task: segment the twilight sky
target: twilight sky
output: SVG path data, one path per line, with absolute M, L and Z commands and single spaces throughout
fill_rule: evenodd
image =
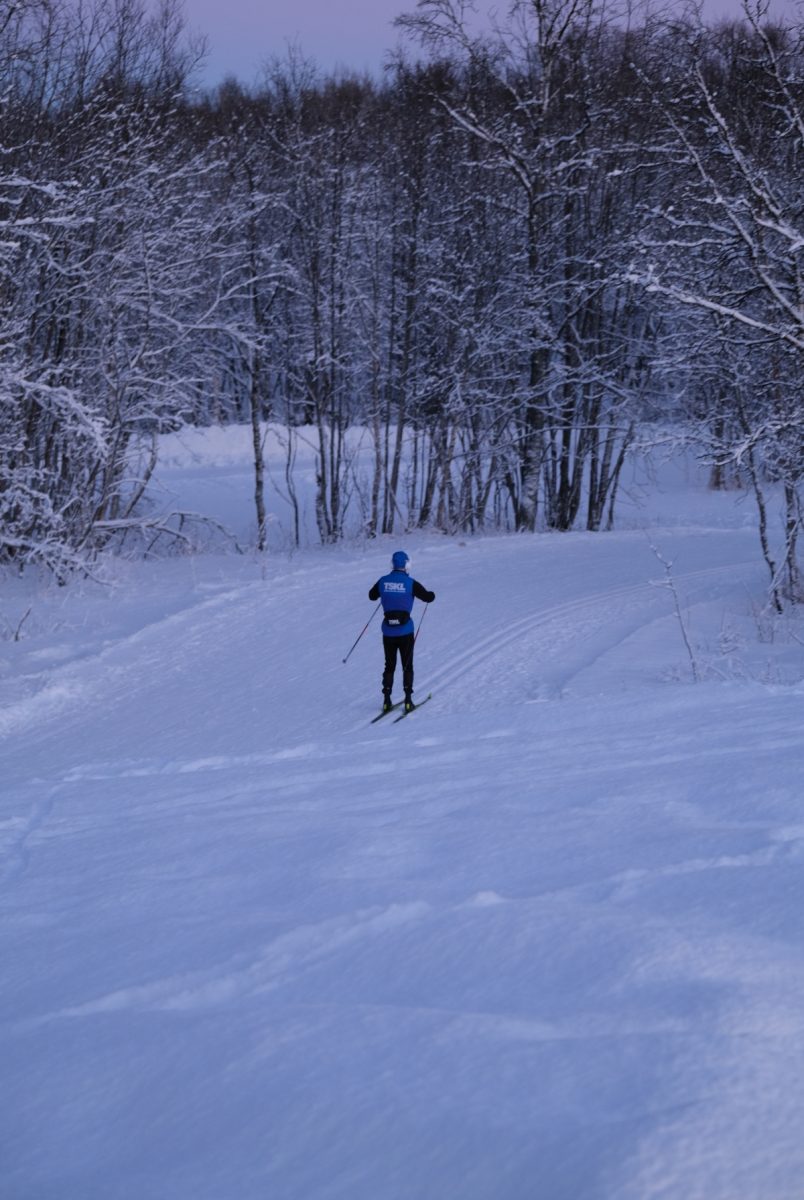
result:
M 205 72 L 205 83 L 215 84 L 229 73 L 247 83 L 254 81 L 262 64 L 272 56 L 284 57 L 289 43 L 297 43 L 304 55 L 313 59 L 326 71 L 341 66 L 374 72 L 381 67 L 386 51 L 396 44 L 398 35 L 390 23 L 397 14 L 415 9 L 415 0 L 316 0 L 184 0 L 185 19 L 189 29 L 206 34 L 209 45 L 209 56 Z
M 209 51 L 203 83 L 214 86 L 228 75 L 234 75 L 247 85 L 255 81 L 264 62 L 272 56 L 284 57 L 289 43 L 297 43 L 305 56 L 314 59 L 325 72 L 342 65 L 358 71 L 377 71 L 382 65 L 386 52 L 396 45 L 399 35 L 390 23 L 397 14 L 415 9 L 417 0 L 183 0 L 187 27 L 208 37 Z M 710 19 L 740 14 L 740 0 L 704 0 L 704 11 Z M 772 11 L 793 19 L 796 0 L 772 0 Z M 494 6 L 494 0 L 479 0 L 477 7 L 484 12 Z M 501 12 L 507 7 L 506 0 L 497 0 L 496 7 Z

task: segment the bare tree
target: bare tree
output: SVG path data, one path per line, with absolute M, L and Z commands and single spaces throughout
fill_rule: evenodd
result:
M 732 455 L 747 467 L 756 490 L 762 477 L 780 482 L 784 501 L 784 592 L 794 601 L 801 595 L 796 540 L 801 518 L 800 488 L 804 470 L 801 433 L 804 423 L 800 380 L 804 347 L 804 215 L 800 180 L 804 149 L 804 46 L 801 29 L 776 27 L 768 23 L 765 1 L 744 6 L 745 21 L 714 32 L 698 25 L 673 25 L 664 37 L 663 72 L 672 79 L 673 95 L 646 79 L 672 139 L 667 148 L 683 183 L 663 206 L 661 223 L 648 229 L 641 240 L 644 265 L 632 273 L 650 293 L 707 321 L 726 375 L 735 359 L 750 362 L 750 385 L 737 384 L 728 402 L 722 386 L 713 389 L 721 431 L 733 430 Z M 759 503 L 763 551 L 772 571 L 772 597 L 777 605 L 782 582 L 769 549 L 765 501 Z

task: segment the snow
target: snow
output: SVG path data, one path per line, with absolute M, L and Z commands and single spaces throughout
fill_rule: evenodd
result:
M 804 840 L 802 716 L 804 657 L 800 624 L 760 613 L 766 584 L 749 503 L 738 493 L 711 495 L 693 472 L 662 471 L 658 487 L 635 470 L 615 533 L 457 538 L 424 534 L 328 549 L 104 564 L 106 581 L 59 588 L 7 578 L 0 589 L 0 726 L 3 786 L 0 801 L 0 1059 L 3 1064 L 0 1145 L 3 1200 L 618 1200 L 800 1200 L 804 1175 Z M 404 722 L 368 724 L 379 704 L 380 634 L 375 620 L 345 666 L 341 660 L 372 611 L 366 593 L 399 543 L 412 553 L 414 574 L 437 593 L 417 642 L 417 693 L 434 699 Z M 162 485 L 192 509 L 227 476 L 216 518 L 237 512 L 243 537 L 251 520 L 248 450 L 211 432 L 164 467 Z M 667 578 L 653 548 L 667 561 L 701 682 L 695 683 Z

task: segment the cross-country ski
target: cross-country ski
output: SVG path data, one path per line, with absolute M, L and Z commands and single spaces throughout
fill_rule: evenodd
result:
M 432 699 L 432 694 L 428 694 L 421 700 L 411 705 L 411 707 L 405 707 L 403 712 L 399 715 L 395 717 L 393 723 L 395 724 L 414 713 L 423 707 L 428 701 Z

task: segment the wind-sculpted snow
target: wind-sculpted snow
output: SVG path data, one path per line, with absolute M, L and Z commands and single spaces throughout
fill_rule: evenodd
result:
M 751 612 L 764 587 L 749 529 L 667 527 L 656 536 L 668 556 L 701 683 L 694 684 L 671 593 L 643 534 L 455 540 L 415 537 L 415 574 L 437 593 L 416 647 L 417 692 L 433 689 L 433 702 L 401 724 L 368 725 L 379 706 L 380 632 L 371 627 L 346 667 L 340 659 L 370 614 L 366 591 L 387 564 L 386 547 L 314 553 L 262 565 L 243 558 L 196 560 L 127 572 L 114 597 L 37 598 L 37 636 L 4 645 L 0 822 L 0 1056 L 3 1066 L 0 1150 L 3 1200 L 649 1200 L 798 1200 L 804 1175 L 804 984 L 803 651 L 795 626 L 761 642 Z

